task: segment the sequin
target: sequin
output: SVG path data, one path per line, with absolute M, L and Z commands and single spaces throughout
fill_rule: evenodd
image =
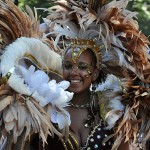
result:
M 98 128 L 98 131 L 102 130 L 100 129 L 102 128 Z
M 98 148 L 98 144 L 95 144 L 94 147 L 96 150 Z
M 103 143 L 101 144 L 104 146 L 107 144 Z
M 87 128 L 89 125 L 87 124 L 83 125 Z
M 102 137 L 99 135 L 97 135 L 97 139 L 100 139 Z
M 87 150 L 91 150 L 90 146 L 89 148 L 88 146 Z
M 89 140 L 92 142 L 94 142 L 94 139 L 92 138 Z

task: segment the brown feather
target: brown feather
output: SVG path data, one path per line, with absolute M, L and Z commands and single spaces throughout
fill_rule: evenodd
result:
M 4 1 L 0 1 L 0 16 L 1 20 L 0 25 L 0 33 L 2 37 L 3 42 L 1 48 L 4 47 L 9 44 L 16 40 L 17 38 L 22 36 L 29 37 L 38 37 L 40 36 L 39 27 L 39 22 L 33 16 L 33 12 L 32 14 L 30 10 L 30 12 L 31 16 L 27 15 L 28 14 L 22 11 L 12 2 L 8 0 Z

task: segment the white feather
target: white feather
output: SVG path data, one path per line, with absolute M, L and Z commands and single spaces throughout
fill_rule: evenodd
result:
M 14 42 L 5 48 L 5 52 L 4 53 L 1 57 L 1 61 L 0 68 L 2 75 L 3 76 L 5 76 L 13 66 L 18 66 L 19 60 L 24 57 L 25 54 L 29 54 L 35 57 L 36 59 L 42 67 L 42 69 L 46 69 L 48 70 L 49 68 L 55 70 L 59 73 L 61 74 L 62 72 L 62 60 L 60 56 L 49 48 L 46 44 L 42 43 L 39 39 L 20 37 L 22 38 L 19 38 Z
M 122 87 L 120 85 L 119 79 L 115 76 L 111 74 L 109 74 L 106 79 L 105 82 L 102 83 L 97 86 L 96 91 L 104 91 L 110 89 L 108 90 L 119 91 L 117 90 L 121 91 L 122 89 Z
M 22 76 L 18 75 L 14 72 L 10 77 L 8 81 L 9 86 L 17 92 L 21 94 L 28 95 L 28 96 L 32 94 L 32 93 L 29 88 L 25 83 L 24 85 L 24 79 L 20 77 Z

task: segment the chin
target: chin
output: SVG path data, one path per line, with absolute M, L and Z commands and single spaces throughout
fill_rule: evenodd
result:
M 69 92 L 78 93 L 80 93 L 82 91 L 78 88 L 74 88 L 70 87 L 68 89 Z

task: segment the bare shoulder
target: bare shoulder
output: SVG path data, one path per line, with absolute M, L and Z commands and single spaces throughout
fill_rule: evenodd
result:
M 119 147 L 118 150 L 137 150 L 137 147 L 134 145 L 129 145 L 129 143 L 125 142 L 127 143 L 122 142 Z
M 126 143 L 122 142 L 119 147 L 118 150 L 129 150 L 129 145 L 126 141 Z

